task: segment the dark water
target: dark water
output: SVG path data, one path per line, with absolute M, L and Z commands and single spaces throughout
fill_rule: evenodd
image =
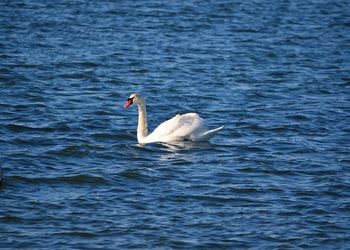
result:
M 0 248 L 63 249 L 168 249 L 177 248 L 200 249 L 235 249 L 239 248 L 278 249 L 295 248 L 350 249 L 350 20 L 350 1 L 155 1 L 0 1 L 0 162 L 4 180 L 0 191 Z M 143 146 L 137 144 L 136 136 L 137 110 L 123 110 L 123 103 L 133 91 L 140 91 L 147 97 L 150 129 L 179 112 L 195 111 L 205 118 L 211 128 L 225 125 L 224 129 L 209 143 L 186 143 L 174 145 L 154 144 Z

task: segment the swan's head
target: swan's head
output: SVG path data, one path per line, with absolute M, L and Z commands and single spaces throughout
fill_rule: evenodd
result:
M 127 100 L 124 105 L 124 108 L 128 108 L 130 106 L 134 103 L 136 103 L 138 105 L 142 105 L 144 101 L 143 97 L 138 93 L 134 93 L 132 94 L 131 94 L 129 98 Z

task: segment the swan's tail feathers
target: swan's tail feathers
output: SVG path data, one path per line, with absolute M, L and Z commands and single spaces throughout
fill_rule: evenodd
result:
M 221 127 L 211 130 L 205 132 L 200 139 L 202 141 L 206 141 L 212 138 L 216 133 L 224 128 L 224 126 L 221 126 Z

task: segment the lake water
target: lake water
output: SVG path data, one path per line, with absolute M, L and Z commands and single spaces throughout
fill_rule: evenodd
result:
M 45 249 L 252 249 L 350 249 L 350 1 L 157 1 L 45 1 L 15 0 L 0 2 L 0 162 L 3 178 L 0 194 L 0 248 Z M 123 109 L 123 102 L 135 91 L 141 92 L 147 99 L 150 130 L 178 113 L 197 112 L 204 118 L 210 128 L 225 126 L 209 143 L 191 143 L 138 145 L 136 137 L 137 108 Z

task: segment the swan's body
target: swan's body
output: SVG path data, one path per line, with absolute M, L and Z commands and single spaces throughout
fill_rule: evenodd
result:
M 207 129 L 202 118 L 200 118 L 198 114 L 194 113 L 189 113 L 181 115 L 179 114 L 172 118 L 166 121 L 161 124 L 150 134 L 148 134 L 147 121 L 146 104 L 144 98 L 140 94 L 136 93 L 132 94 L 124 106 L 126 108 L 130 106 L 134 103 L 136 103 L 138 107 L 139 114 L 137 132 L 137 138 L 139 143 L 143 144 L 155 142 L 183 141 L 185 140 L 196 141 L 206 141 L 213 137 L 217 132 L 224 127 L 220 127 L 216 129 L 210 130 Z

